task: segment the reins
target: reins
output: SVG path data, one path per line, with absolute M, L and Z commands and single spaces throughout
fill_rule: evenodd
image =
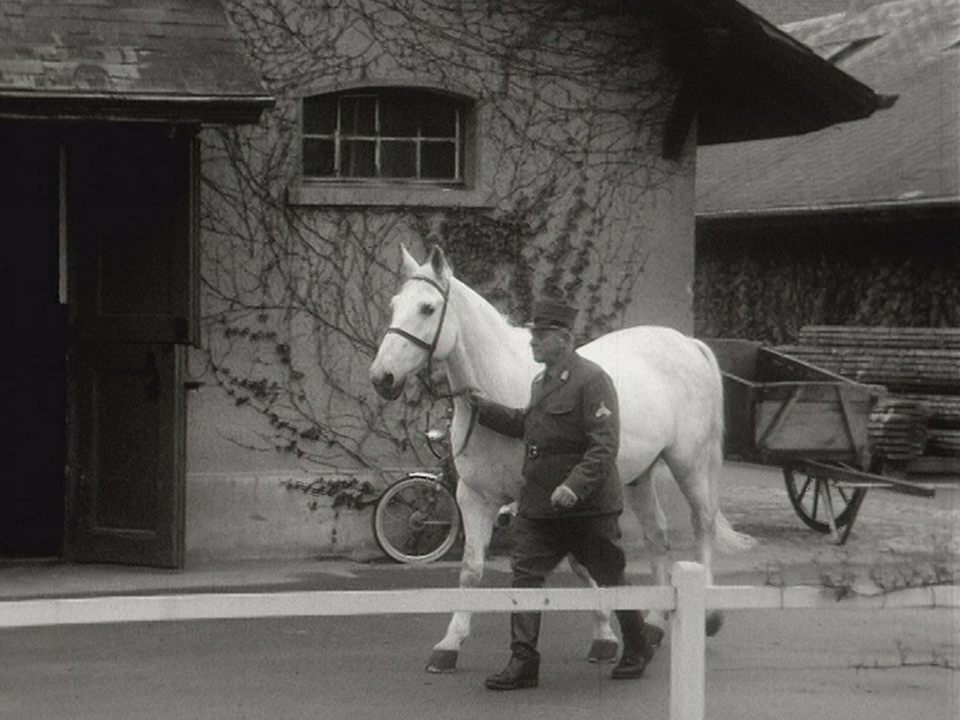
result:
M 455 459 L 465 451 L 471 439 L 473 431 L 476 426 L 479 414 L 476 403 L 468 401 L 470 409 L 470 416 L 467 431 L 462 446 L 451 455 L 451 459 Z M 443 398 L 455 398 L 462 395 L 467 395 L 471 392 L 472 388 L 463 388 L 461 390 L 437 396 Z
M 432 376 L 432 362 L 443 328 L 449 303 L 449 286 L 445 287 L 438 282 L 426 276 L 416 275 L 407 279 L 424 282 L 435 288 L 442 296 L 443 304 L 437 328 L 432 341 L 428 342 L 399 327 L 391 326 L 386 330 L 385 334 L 396 334 L 427 352 L 427 358 L 425 370 L 426 380 L 418 375 L 429 393 L 435 397 L 442 398 L 455 398 L 461 395 L 468 394 L 472 388 L 465 388 L 445 394 L 437 393 L 433 387 Z M 471 413 L 467 432 L 462 447 L 451 455 L 451 459 L 455 459 L 466 450 L 477 422 L 478 413 L 475 403 L 469 402 Z
M 391 326 L 387 329 L 385 334 L 396 334 L 411 342 L 418 347 L 427 351 L 427 361 L 426 370 L 429 378 L 432 373 L 432 361 L 443 327 L 449 302 L 449 287 L 444 287 L 433 279 L 418 275 L 408 279 L 424 282 L 435 288 L 441 295 L 443 299 L 443 305 L 436 332 L 430 343 L 414 335 L 399 327 Z

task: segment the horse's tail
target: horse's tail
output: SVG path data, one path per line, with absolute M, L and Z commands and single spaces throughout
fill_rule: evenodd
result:
M 710 347 L 698 339 L 692 339 L 710 366 L 711 400 L 710 416 L 711 420 L 711 451 L 714 456 L 711 460 L 711 470 L 715 473 L 719 473 L 723 458 L 722 451 L 725 429 L 724 406 L 724 395 L 722 373 L 715 355 Z M 716 493 L 718 488 L 715 482 L 711 482 L 711 492 Z
M 734 529 L 718 507 L 714 522 L 715 533 L 714 538 L 714 545 L 718 552 L 729 553 L 742 552 L 750 549 L 756 545 L 757 541 L 754 537 Z
M 723 461 L 723 444 L 725 428 L 723 380 L 719 365 L 711 348 L 701 341 L 693 339 L 710 366 L 712 398 L 709 479 L 710 500 L 716 511 L 714 522 L 714 546 L 720 552 L 728 553 L 748 550 L 756 544 L 756 539 L 749 535 L 735 530 L 720 508 L 719 491 L 719 482 Z

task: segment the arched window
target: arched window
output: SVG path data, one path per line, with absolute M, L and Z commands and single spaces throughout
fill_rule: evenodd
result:
M 419 89 L 374 87 L 313 96 L 303 99 L 302 166 L 304 179 L 348 181 L 363 180 L 450 185 L 464 183 L 465 142 L 468 103 L 448 95 Z

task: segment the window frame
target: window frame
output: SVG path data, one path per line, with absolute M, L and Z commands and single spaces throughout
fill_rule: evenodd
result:
M 465 188 L 469 186 L 468 169 L 470 153 L 470 139 L 469 126 L 473 108 L 472 103 L 465 97 L 434 89 L 415 86 L 365 86 L 356 88 L 309 94 L 300 98 L 300 131 L 299 156 L 302 180 L 306 183 L 318 183 L 343 186 L 375 184 L 385 186 L 440 188 Z M 404 95 L 416 99 L 420 105 L 433 99 L 446 102 L 454 114 L 454 136 L 424 135 L 422 123 L 416 122 L 416 135 L 387 135 L 381 131 L 383 101 L 391 96 L 403 98 Z M 343 132 L 342 103 L 344 99 L 374 99 L 374 126 L 372 135 Z M 414 174 L 398 176 L 385 175 L 383 163 L 384 143 L 406 142 L 414 144 Z M 373 163 L 375 174 L 354 176 L 343 174 L 344 146 L 348 142 L 372 143 L 374 152 Z M 453 147 L 453 175 L 448 177 L 423 177 L 424 146 L 443 144 Z M 336 103 L 333 133 L 307 132 L 307 102 L 324 98 Z M 307 141 L 326 141 L 333 144 L 333 174 L 327 175 L 306 174 Z

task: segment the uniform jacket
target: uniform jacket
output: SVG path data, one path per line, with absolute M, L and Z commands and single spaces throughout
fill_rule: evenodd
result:
M 574 353 L 548 375 L 545 370 L 533 380 L 530 405 L 521 411 L 478 398 L 478 422 L 505 435 L 524 438 L 526 447 L 523 475 L 525 480 L 519 501 L 518 512 L 534 518 L 579 515 L 596 515 L 621 512 L 623 507 L 622 490 L 616 463 L 619 447 L 619 412 L 617 395 L 611 379 L 604 370 L 594 363 Z M 572 508 L 554 508 L 550 502 L 551 493 L 561 484 L 566 484 L 580 498 Z

